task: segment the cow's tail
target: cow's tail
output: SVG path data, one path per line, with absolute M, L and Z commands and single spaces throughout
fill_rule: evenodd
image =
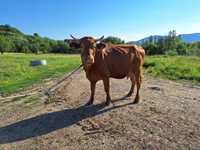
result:
M 143 69 L 142 66 L 144 65 L 145 55 L 145 50 L 141 47 L 140 46 L 139 51 L 141 58 L 141 65 L 140 68 L 141 74 L 140 78 L 141 76 L 141 82 L 144 77 L 143 73 Z
M 139 52 L 142 60 L 142 64 L 141 65 L 145 64 L 144 63 L 145 55 L 145 50 L 141 47 L 139 47 Z

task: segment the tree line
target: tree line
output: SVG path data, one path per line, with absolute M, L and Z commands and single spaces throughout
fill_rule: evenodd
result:
M 25 53 L 36 53 L 34 54 L 43 53 L 80 53 L 80 49 L 75 49 L 71 47 L 66 43 L 62 40 L 54 40 L 46 37 L 42 37 L 37 33 L 32 34 L 34 35 L 27 35 L 23 33 L 17 29 L 8 25 L 0 25 L 0 53 L 8 52 Z M 137 44 L 141 45 L 145 50 L 147 55 L 160 55 L 164 54 L 171 55 L 195 55 L 200 56 L 200 42 L 188 43 L 183 42 L 180 37 L 176 35 L 176 31 L 174 30 L 169 32 L 168 36 L 157 38 L 159 39 L 154 39 L 153 36 L 152 36 L 146 40 L 141 43 L 134 42 Z M 125 41 L 117 37 L 111 36 L 110 36 L 106 38 L 105 37 L 104 42 L 116 44 L 126 44 Z
M 80 51 L 76 49 L 71 48 L 68 44 L 61 40 L 54 40 L 46 37 L 42 37 L 37 33 L 32 34 L 34 35 L 26 35 L 24 34 L 20 31 L 19 30 L 8 25 L 0 25 L 0 52 L 2 53 L 7 52 L 26 53 L 36 53 L 34 54 L 43 53 L 79 53 Z
M 162 54 L 171 55 L 189 55 L 200 56 L 200 42 L 186 43 L 178 36 L 177 35 L 175 30 L 171 31 L 170 31 L 167 36 L 161 37 L 157 38 L 159 39 L 154 39 L 152 36 L 145 41 L 146 42 L 141 43 L 141 45 L 145 50 L 148 56 L 149 55 L 164 55 Z
M 62 40 L 54 40 L 46 37 L 42 37 L 37 33 L 32 34 L 34 35 L 27 35 L 23 33 L 17 29 L 8 25 L 0 25 L 0 53 L 8 52 L 25 53 L 33 53 L 37 54 L 42 53 L 80 53 L 80 49 L 75 49 L 71 47 L 66 43 Z M 119 38 L 110 36 L 104 39 L 104 42 L 109 42 L 115 44 L 125 43 L 124 41 Z

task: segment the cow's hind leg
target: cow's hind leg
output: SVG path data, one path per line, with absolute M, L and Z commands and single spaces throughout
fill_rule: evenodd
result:
M 135 73 L 135 78 L 137 89 L 136 96 L 134 102 L 134 104 L 138 103 L 140 98 L 139 93 L 140 88 L 141 86 L 141 82 L 142 78 L 141 77 L 140 70 Z
M 89 105 L 93 104 L 95 91 L 96 83 L 97 82 L 92 81 L 90 82 L 91 94 L 90 99 L 86 105 Z
M 124 97 L 128 97 L 132 96 L 133 92 L 134 92 L 135 82 L 135 78 L 136 77 L 132 76 L 130 78 L 132 85 L 131 83 L 131 87 L 129 93 Z
M 103 79 L 104 87 L 106 94 L 106 103 L 104 104 L 109 105 L 111 101 L 110 94 L 110 89 L 109 78 L 105 78 L 107 79 Z

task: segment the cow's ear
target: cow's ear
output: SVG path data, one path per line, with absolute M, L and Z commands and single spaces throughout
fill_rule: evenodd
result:
M 64 39 L 64 42 L 69 43 L 70 40 L 68 39 Z
M 104 49 L 106 46 L 106 44 L 104 43 L 100 43 L 96 45 L 97 49 Z

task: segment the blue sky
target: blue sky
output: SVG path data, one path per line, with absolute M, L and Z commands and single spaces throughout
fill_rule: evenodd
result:
M 178 33 L 189 33 L 200 32 L 200 0 L 1 0 L 0 7 L 0 24 L 9 24 L 18 28 L 25 33 L 30 34 L 37 32 L 42 36 L 45 36 L 56 39 L 63 39 L 72 34 L 77 37 L 81 37 L 87 35 L 98 37 L 104 35 L 118 36 L 127 41 L 132 40 L 136 40 L 150 35 L 159 34 L 163 35 L 168 33 L 169 30 L 176 29 Z

